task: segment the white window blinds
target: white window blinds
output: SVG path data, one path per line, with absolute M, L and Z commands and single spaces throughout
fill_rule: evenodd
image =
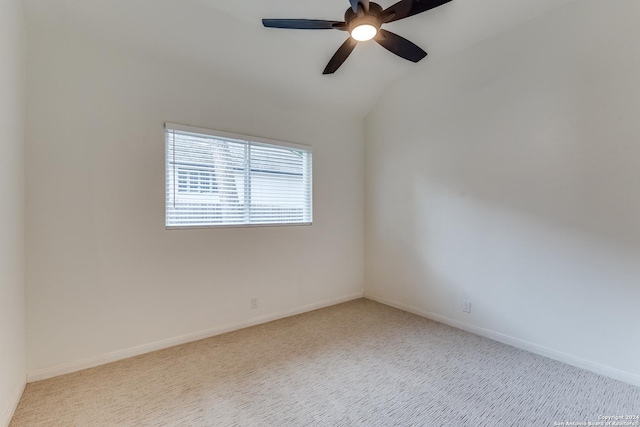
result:
M 288 224 L 312 224 L 312 152 L 310 147 L 212 131 L 166 123 L 166 227 L 196 227 Z

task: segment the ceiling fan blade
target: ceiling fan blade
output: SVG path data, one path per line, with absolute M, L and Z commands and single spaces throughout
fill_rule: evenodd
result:
M 384 22 L 391 22 L 406 18 L 432 9 L 447 3 L 452 0 L 401 0 L 383 11 L 381 17 Z
M 424 50 L 408 40 L 398 35 L 381 28 L 375 38 L 376 42 L 391 52 L 403 58 L 413 62 L 418 62 L 426 56 L 428 55 Z
M 342 29 L 344 22 L 335 21 L 319 20 L 297 19 L 263 19 L 262 22 L 265 27 L 286 29 Z
M 335 72 L 341 66 L 351 53 L 357 44 L 357 41 L 350 37 L 340 46 L 340 47 L 336 52 L 327 65 L 322 74 L 331 74 Z
M 350 3 L 353 10 L 356 14 L 358 11 L 358 3 L 361 3 L 365 11 L 368 11 L 369 7 L 369 0 L 350 0 Z

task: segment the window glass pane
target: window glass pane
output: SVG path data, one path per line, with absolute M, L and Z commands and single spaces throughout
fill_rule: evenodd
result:
M 227 138 L 166 128 L 166 223 L 168 227 L 265 224 L 309 224 L 312 220 L 312 157 L 310 149 L 293 148 L 238 139 Z

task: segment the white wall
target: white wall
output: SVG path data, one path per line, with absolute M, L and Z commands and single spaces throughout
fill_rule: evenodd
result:
M 24 24 L 22 7 L 20 0 L 0 0 L 0 130 L 0 216 L 0 426 L 6 425 L 17 403 L 25 383 L 25 347 L 24 222 L 24 128 L 23 124 L 24 96 Z
M 27 366 L 30 379 L 38 379 L 154 348 L 144 345 L 168 339 L 160 345 L 175 343 L 172 339 L 229 325 L 239 325 L 261 316 L 274 316 L 363 294 L 363 132 L 361 120 L 302 108 L 291 109 L 233 81 L 112 45 L 93 42 L 85 37 L 40 25 L 29 28 L 28 48 L 27 133 L 27 301 Z M 179 230 L 164 230 L 164 121 L 312 145 L 314 149 L 314 226 Z M 250 297 L 259 297 L 260 309 L 250 310 Z
M 640 385 L 640 124 L 640 25 L 640 3 L 633 0 L 580 0 L 537 18 L 520 27 L 438 62 L 421 65 L 418 72 L 390 87 L 366 120 L 365 272 L 366 294 L 405 308 Z M 472 301 L 472 314 L 462 313 L 462 301 Z

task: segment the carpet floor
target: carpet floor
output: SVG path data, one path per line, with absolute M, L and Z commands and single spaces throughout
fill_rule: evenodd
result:
M 640 388 L 629 385 L 367 300 L 362 299 L 347 303 L 35 383 L 28 384 L 10 426 L 410 426 L 556 426 L 562 423 L 597 423 L 602 416 L 640 415 Z

